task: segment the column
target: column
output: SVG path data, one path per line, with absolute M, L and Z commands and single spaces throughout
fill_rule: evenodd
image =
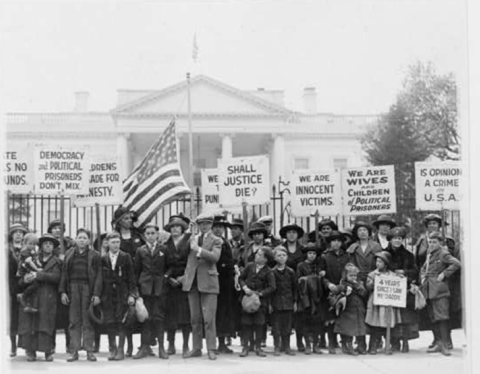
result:
M 117 150 L 120 162 L 120 169 L 123 175 L 123 178 L 127 178 L 132 170 L 132 166 L 130 140 L 130 133 L 119 133 L 117 139 Z
M 271 179 L 270 184 L 277 184 L 280 176 L 284 179 L 285 177 L 285 145 L 284 138 L 283 134 L 272 134 L 273 140 L 273 144 L 271 150 L 271 163 L 270 161 L 271 168 L 270 175 Z
M 222 159 L 232 158 L 233 156 L 233 146 L 232 141 L 233 135 L 231 134 L 220 134 L 220 135 L 222 139 Z

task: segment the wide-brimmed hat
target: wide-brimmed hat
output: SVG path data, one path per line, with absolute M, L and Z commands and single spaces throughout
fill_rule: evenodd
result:
M 191 221 L 190 218 L 189 218 L 182 213 L 184 212 L 181 212 L 175 215 L 173 215 L 168 219 L 171 220 L 174 218 L 178 218 L 184 221 L 187 225 L 187 226 L 189 225 Z
M 171 232 L 171 228 L 174 226 L 178 226 L 182 227 L 183 231 L 185 231 L 188 229 L 188 225 L 185 220 L 181 218 L 178 216 L 172 216 L 167 224 L 167 225 L 164 226 L 164 230 L 170 232 Z
M 329 236 L 325 237 L 325 240 L 329 243 L 333 241 L 334 240 L 339 240 L 343 242 L 345 241 L 345 238 L 343 234 L 336 230 L 335 230 L 331 232 Z
M 215 215 L 214 218 L 213 223 L 214 227 L 216 225 L 220 225 L 224 227 L 230 227 L 230 224 L 227 219 L 226 216 L 222 215 Z
M 387 234 L 387 240 L 390 240 L 394 238 L 395 237 L 401 237 L 403 240 L 406 236 L 406 230 L 402 227 L 393 227 Z
M 444 224 L 441 216 L 437 214 L 432 213 L 427 215 L 421 221 L 425 226 L 426 227 L 430 221 L 434 221 L 438 222 L 438 223 L 441 227 L 443 223 L 446 227 L 447 226 L 449 225 L 446 221 Z
M 49 223 L 47 231 L 49 233 L 51 233 L 54 227 L 59 226 L 64 230 L 65 228 L 65 224 L 64 222 L 63 227 L 60 219 L 54 219 Z
M 199 224 L 203 222 L 208 222 L 213 223 L 214 219 L 213 215 L 211 214 L 203 213 L 199 215 L 198 215 L 196 219 L 196 223 Z
M 243 219 L 239 218 L 236 218 L 232 220 L 232 221 L 229 225 L 230 228 L 237 227 L 241 229 L 243 232 L 244 228 L 244 224 Z
M 91 302 L 88 309 L 89 318 L 96 324 L 98 325 L 102 325 L 104 320 L 104 317 L 102 309 L 99 304 L 95 306 L 93 302 Z
M 258 222 L 266 224 L 269 224 L 273 222 L 273 218 L 271 216 L 267 215 L 265 216 L 260 217 L 257 221 Z
M 391 262 L 391 255 L 389 252 L 385 251 L 380 251 L 382 252 L 375 253 L 375 257 L 381 258 L 385 263 L 388 266 L 390 266 Z
M 43 236 L 39 238 L 38 244 L 39 242 L 39 244 L 40 249 L 43 243 L 44 242 L 48 241 L 52 242 L 54 248 L 58 247 L 60 244 L 59 240 L 49 233 L 45 233 L 47 234 L 43 234 Z
M 344 229 L 339 231 L 346 239 L 347 237 L 351 240 L 354 240 L 354 236 L 351 228 L 344 228 Z
M 28 233 L 28 231 L 22 224 L 18 223 L 14 223 L 9 229 L 9 235 L 11 235 L 16 231 L 20 231 L 24 234 Z
M 266 227 L 263 223 L 259 222 L 255 222 L 251 224 L 249 229 L 248 231 L 248 235 L 251 239 L 255 233 L 263 233 L 265 238 L 268 235 L 268 231 Z
M 357 221 L 354 225 L 352 232 L 355 238 L 358 238 L 357 233 L 358 229 L 362 227 L 366 228 L 368 231 L 370 237 L 372 234 L 372 227 L 367 222 L 363 221 Z
M 390 216 L 386 215 L 380 215 L 377 220 L 376 220 L 373 222 L 373 226 L 378 230 L 380 224 L 386 224 L 390 225 L 390 228 L 393 228 L 397 226 L 397 225 L 394 220 Z
M 328 226 L 332 228 L 332 230 L 334 230 L 338 231 L 338 227 L 336 223 L 333 220 L 329 219 L 322 219 L 318 224 L 319 231 L 321 231 L 321 230 L 324 226 Z
M 125 215 L 130 214 L 132 215 L 132 222 L 135 222 L 135 219 L 136 213 L 120 205 L 114 213 L 114 216 L 112 222 L 112 226 L 115 226 Z
M 301 227 L 295 223 L 290 223 L 292 224 L 286 224 L 288 225 L 282 227 L 279 232 L 281 237 L 286 239 L 286 235 L 288 231 L 296 231 L 298 235 L 298 238 L 302 238 L 304 236 L 305 232 L 302 227 Z
M 305 255 L 306 254 L 309 252 L 316 252 L 316 253 L 318 256 L 321 252 L 321 248 L 314 243 L 309 243 L 303 247 L 302 246 L 302 251 Z

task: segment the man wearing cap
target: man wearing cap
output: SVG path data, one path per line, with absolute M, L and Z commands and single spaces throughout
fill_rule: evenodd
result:
M 215 322 L 217 306 L 217 298 L 219 291 L 218 271 L 216 265 L 220 257 L 221 253 L 222 240 L 213 234 L 211 230 L 213 222 L 213 215 L 201 214 L 197 217 L 196 221 L 201 233 L 195 236 L 190 239 L 190 251 L 183 281 L 183 290 L 189 293 L 188 295 L 190 308 L 192 331 L 193 349 L 183 356 L 185 358 L 200 357 L 202 354 L 202 345 L 203 333 L 205 330 L 205 335 L 209 359 L 216 360 L 215 350 L 216 348 L 216 326 Z
M 11 348 L 10 357 L 15 357 L 17 353 L 17 338 L 19 302 L 17 299 L 17 295 L 19 291 L 17 272 L 22 246 L 23 237 L 29 231 L 19 223 L 15 223 L 9 228 L 8 243 L 8 277 L 10 301 L 10 332 Z
M 273 248 L 281 244 L 282 240 L 279 238 L 273 235 L 272 231 L 273 225 L 273 218 L 270 216 L 264 216 L 259 218 L 257 222 L 262 223 L 264 224 L 267 231 L 267 233 L 265 236 L 265 245 L 267 245 Z
M 391 217 L 387 215 L 380 215 L 377 220 L 373 222 L 373 225 L 377 231 L 372 237 L 372 240 L 380 244 L 380 245 L 384 251 L 389 245 L 389 241 L 387 237 L 389 232 L 393 228 L 397 226 L 397 225 Z
M 417 266 L 420 270 L 426 260 L 427 252 L 429 244 L 428 243 L 428 234 L 435 232 L 440 232 L 443 225 L 447 226 L 449 224 L 443 221 L 442 217 L 437 214 L 427 214 L 422 221 L 427 231 L 423 233 L 417 241 L 414 248 L 414 253 Z
M 124 346 L 126 335 L 125 325 L 123 321 L 130 305 L 135 305 L 135 300 L 138 296 L 133 265 L 130 257 L 127 253 L 120 251 L 120 235 L 116 232 L 110 232 L 105 237 L 108 247 L 108 251 L 101 256 L 103 278 L 103 289 L 101 299 L 101 303 L 104 315 L 104 323 L 107 327 L 110 354 L 107 360 L 124 360 Z M 119 343 L 117 348 L 116 339 L 117 333 L 119 336 Z

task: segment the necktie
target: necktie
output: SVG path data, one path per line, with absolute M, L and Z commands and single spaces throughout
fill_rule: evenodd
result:
M 198 241 L 198 245 L 201 247 L 202 247 L 204 239 L 204 234 L 202 234 L 199 239 Z

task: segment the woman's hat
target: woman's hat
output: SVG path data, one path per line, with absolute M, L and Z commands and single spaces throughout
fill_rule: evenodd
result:
M 99 304 L 95 306 L 93 302 L 91 302 L 88 309 L 89 318 L 96 324 L 98 325 L 102 325 L 103 323 L 104 317 L 103 312 Z
M 256 221 L 264 224 L 271 224 L 273 222 L 273 218 L 270 216 L 266 215 L 261 217 Z
M 390 266 L 391 262 L 391 257 L 390 253 L 385 251 L 382 251 L 377 253 L 376 252 L 375 257 L 381 258 L 380 259 L 388 266 Z
M 213 215 L 204 213 L 199 215 L 198 215 L 196 219 L 196 223 L 199 224 L 203 222 L 206 222 L 213 223 L 214 219 Z
M 135 220 L 134 217 L 136 217 L 136 216 L 135 212 L 131 211 L 126 208 L 120 205 L 114 213 L 114 217 L 112 221 L 112 226 L 115 226 L 125 215 L 130 214 L 132 215 L 132 222 L 136 221 Z
M 58 226 L 62 226 L 61 221 L 60 219 L 54 219 L 49 223 L 47 231 L 49 233 L 51 233 L 54 227 Z M 65 228 L 65 223 L 63 226 L 63 231 Z
M 47 234 L 43 234 L 43 236 L 39 238 L 39 245 L 40 249 L 43 243 L 48 241 L 52 242 L 54 248 L 58 247 L 60 244 L 59 240 L 49 233 L 45 233 Z
M 432 214 L 434 213 L 426 215 L 422 220 L 422 222 L 426 227 L 430 221 L 434 221 L 438 222 L 439 226 L 442 226 L 443 220 L 441 216 L 437 214 Z M 446 222 L 443 224 L 446 226 L 450 225 Z
M 16 231 L 20 231 L 24 234 L 28 233 L 28 231 L 23 225 L 19 223 L 16 223 L 11 226 L 10 226 L 9 230 L 9 234 L 11 235 Z
M 380 215 L 377 220 L 376 219 L 373 223 L 373 226 L 378 230 L 380 224 L 386 224 L 390 225 L 390 228 L 393 228 L 397 226 L 397 225 L 393 219 L 390 216 L 386 215 Z
M 355 238 L 357 238 L 357 232 L 359 228 L 363 227 L 367 229 L 370 237 L 372 234 L 372 228 L 369 224 L 364 221 L 357 221 L 354 226 L 352 230 L 352 232 Z
M 333 220 L 329 219 L 322 219 L 318 224 L 319 231 L 321 231 L 321 230 L 324 226 L 328 226 L 332 228 L 332 230 L 334 230 L 338 231 L 338 227 L 336 223 Z
M 214 218 L 213 223 L 214 227 L 215 225 L 219 225 L 225 227 L 230 227 L 230 224 L 227 219 L 226 216 L 222 215 L 215 215 Z
M 309 252 L 315 252 L 317 255 L 320 254 L 321 250 L 321 248 L 314 243 L 308 243 L 306 246 L 302 247 L 302 251 L 305 255 L 306 254 Z
M 346 238 L 347 236 L 350 240 L 354 240 L 354 238 L 353 233 L 351 228 L 346 228 L 345 229 L 338 231 Z
M 251 239 L 255 233 L 263 233 L 265 238 L 267 235 L 268 237 L 268 231 L 266 227 L 263 223 L 259 222 L 256 222 L 252 223 L 248 231 L 248 235 Z
M 389 240 L 389 241 L 395 237 L 401 237 L 403 240 L 406 236 L 406 230 L 402 227 L 395 227 L 390 230 L 389 231 L 387 235 L 387 240 Z
M 237 218 L 236 218 L 231 221 L 233 222 L 229 224 L 229 228 L 236 227 L 240 228 L 243 232 L 244 228 L 244 224 L 243 219 Z
M 169 221 L 173 219 L 173 218 L 177 218 L 183 220 L 186 224 L 188 228 L 189 223 L 190 225 L 191 220 L 181 212 L 177 214 L 170 217 L 169 220 Z
M 338 231 L 334 230 L 336 231 L 332 231 L 329 236 L 325 237 L 325 240 L 329 243 L 330 243 L 334 240 L 339 240 L 343 242 L 345 241 L 345 238 L 343 234 Z
M 185 231 L 188 229 L 188 225 L 185 220 L 181 218 L 178 216 L 172 216 L 167 224 L 167 225 L 164 226 L 164 230 L 170 232 L 171 232 L 171 228 L 174 226 L 178 226 L 182 227 L 183 231 Z
M 305 232 L 302 227 L 301 227 L 295 223 L 291 223 L 293 224 L 288 224 L 280 229 L 280 236 L 285 239 L 288 231 L 296 231 L 298 235 L 298 238 L 302 238 L 303 237 Z

